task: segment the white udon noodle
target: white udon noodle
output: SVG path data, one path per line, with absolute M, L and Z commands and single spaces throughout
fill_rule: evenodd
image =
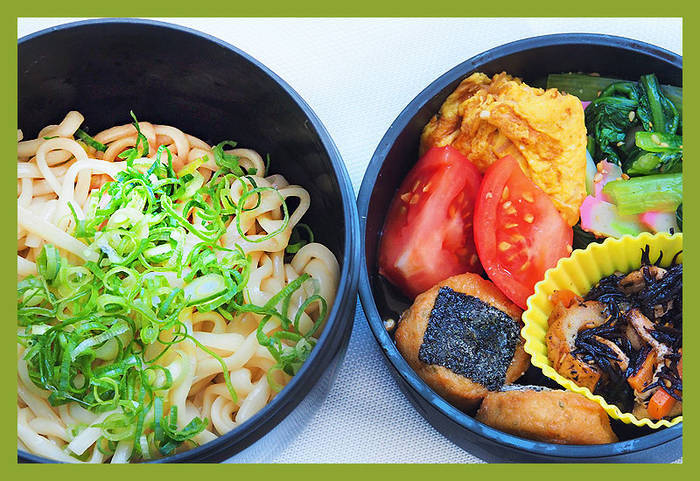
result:
M 126 165 L 116 155 L 136 143 L 136 129 L 130 124 L 110 128 L 93 137 L 108 148 L 102 153 L 75 141 L 73 135 L 83 122 L 83 115 L 71 110 L 59 125 L 49 125 L 39 132 L 37 139 L 24 140 L 18 130 L 18 280 L 38 272 L 35 261 L 45 243 L 54 244 L 70 262 L 80 263 L 91 255 L 83 242 L 71 235 L 75 224 L 67 203 L 72 205 L 81 219 L 90 192 L 116 176 Z M 231 323 L 216 312 L 197 312 L 192 308 L 185 308 L 179 317 L 195 339 L 224 359 L 238 398 L 234 403 L 224 381 L 221 364 L 188 340 L 180 341 L 158 362 L 171 372 L 174 382 L 166 397 L 166 406 L 178 406 L 178 428 L 184 428 L 194 417 L 207 418 L 210 425 L 193 439 L 200 445 L 230 431 L 253 416 L 277 394 L 268 384 L 267 372 L 276 363 L 268 350 L 257 342 L 256 331 L 261 315 L 239 312 Z M 335 298 L 339 274 L 338 262 L 330 250 L 318 242 L 307 244 L 296 253 L 290 263 L 285 263 L 284 254 L 292 230 L 310 206 L 309 192 L 299 186 L 290 184 L 280 175 L 266 175 L 264 161 L 257 152 L 247 149 L 229 149 L 229 153 L 239 156 L 242 167 L 257 169 L 253 179 L 258 186 L 276 187 L 282 198 L 297 197 L 298 205 L 289 215 L 288 228 L 269 239 L 258 243 L 242 239 L 232 222 L 222 238 L 225 247 L 240 246 L 252 259 L 249 281 L 244 292 L 246 302 L 262 305 L 290 282 L 305 273 L 312 277 L 292 296 L 291 307 L 298 307 L 318 288 L 330 307 Z M 94 446 L 101 433 L 99 428 L 89 427 L 72 436 L 71 426 L 99 424 L 109 413 L 95 414 L 74 403 L 53 407 L 47 401 L 49 393 L 31 382 L 23 356 L 24 348 L 18 342 L 18 399 L 17 410 L 18 449 L 60 461 L 78 462 L 69 452 L 81 455 L 89 453 L 88 462 L 129 462 L 132 442 L 121 441 L 110 460 Z M 209 160 L 198 168 L 207 180 L 217 168 L 210 145 L 171 126 L 139 122 L 140 129 L 148 140 L 150 156 L 154 157 L 159 145 L 165 145 L 173 155 L 173 167 L 176 172 L 185 165 L 206 155 Z M 280 229 L 283 217 L 280 195 L 264 190 L 259 207 L 243 212 L 240 224 L 249 240 Z M 309 330 L 319 313 L 319 304 L 315 302 L 307 306 L 300 323 L 300 331 Z M 292 378 L 278 369 L 271 374 L 279 385 L 284 385 Z M 241 196 L 242 186 L 234 182 L 231 195 L 235 202 Z M 264 327 L 267 333 L 279 328 L 279 321 L 272 320 Z M 173 286 L 183 283 L 173 274 L 169 279 Z M 198 241 L 189 233 L 190 238 L 189 249 Z

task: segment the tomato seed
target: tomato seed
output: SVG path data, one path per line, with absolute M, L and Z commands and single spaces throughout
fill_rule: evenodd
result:
M 411 190 L 411 192 L 415 192 L 420 185 L 421 184 L 420 180 L 416 180 L 416 181 L 413 186 Z
M 520 271 L 525 271 L 530 266 L 530 262 L 529 260 L 522 264 L 521 268 L 520 266 Z
M 493 196 L 492 192 L 488 192 L 485 194 L 485 198 L 488 199 L 492 198 Z
M 409 192 L 403 193 L 400 197 L 403 202 L 409 202 L 412 196 L 413 195 Z
M 527 201 L 527 202 L 532 203 L 534 202 L 534 198 L 531 192 L 526 191 L 522 193 L 522 198 Z
M 504 225 L 504 228 L 508 229 L 518 227 L 518 224 L 516 223 L 509 223 Z
M 507 210 L 512 206 L 512 202 L 511 201 L 507 201 L 503 203 L 502 206 L 505 210 Z
M 500 242 L 498 246 L 499 250 L 504 251 L 505 251 L 511 248 L 512 247 L 510 243 L 503 241 L 501 242 Z
M 422 190 L 424 192 L 428 192 L 431 186 L 431 182 L 427 182 L 429 183 L 425 185 Z
M 411 198 L 409 203 L 412 205 L 417 203 L 419 199 L 419 195 L 417 194 L 413 194 L 413 196 Z
M 532 223 L 534 220 L 534 216 L 531 214 L 529 213 L 524 216 L 524 218 L 525 222 L 530 223 Z
M 505 201 L 506 200 L 508 199 L 509 195 L 509 190 L 508 186 L 505 186 L 502 193 L 501 199 Z
M 566 248 L 567 246 L 567 251 L 570 255 L 572 253 L 573 249 L 571 245 L 567 245 Z

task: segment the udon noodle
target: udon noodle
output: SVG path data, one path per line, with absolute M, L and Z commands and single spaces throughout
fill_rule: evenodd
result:
M 233 141 L 212 146 L 171 126 L 140 122 L 112 127 L 91 137 L 80 130 L 84 116 L 73 110 L 57 125 L 45 126 L 34 140 L 24 140 L 18 130 L 18 388 L 17 409 L 18 449 L 63 462 L 130 462 L 166 456 L 212 440 L 236 428 L 261 410 L 295 374 L 317 340 L 337 290 L 339 267 L 333 253 L 320 243 L 301 241 L 300 220 L 309 207 L 311 198 L 305 188 L 289 184 L 282 175 L 268 174 L 265 160 L 254 150 L 235 148 Z

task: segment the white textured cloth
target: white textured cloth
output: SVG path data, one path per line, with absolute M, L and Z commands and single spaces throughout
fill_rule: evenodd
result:
M 564 32 L 604 33 L 629 37 L 657 45 L 677 53 L 682 53 L 681 19 L 482 19 L 179 19 L 162 19 L 200 30 L 233 44 L 262 62 L 288 82 L 311 106 L 328 129 L 342 155 L 356 191 L 375 148 L 391 123 L 405 106 L 424 88 L 437 77 L 459 63 L 487 49 L 518 39 L 539 35 Z M 358 303 L 352 336 L 345 360 L 326 400 L 298 436 L 268 461 L 276 462 L 481 462 L 477 458 L 457 447 L 430 426 L 403 396 L 392 378 Z M 19 19 L 18 32 L 20 37 L 46 27 L 67 22 L 73 19 Z

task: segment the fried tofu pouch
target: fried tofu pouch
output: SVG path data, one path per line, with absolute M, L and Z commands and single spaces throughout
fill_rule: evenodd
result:
M 419 352 L 429 320 L 430 314 L 441 286 L 448 287 L 455 291 L 476 297 L 482 301 L 504 312 L 517 322 L 521 323 L 522 310 L 508 299 L 489 281 L 476 274 L 467 273 L 448 278 L 416 297 L 414 303 L 401 317 L 395 335 L 395 342 L 400 352 L 415 372 L 441 396 L 456 407 L 466 410 L 476 407 L 489 391 L 483 386 L 442 366 L 425 364 L 419 358 Z M 506 372 L 505 383 L 511 383 L 518 379 L 529 367 L 530 357 L 524 350 L 524 340 L 520 338 L 511 363 Z
M 602 444 L 617 442 L 618 438 L 612 430 L 609 418 L 601 406 L 580 394 L 568 391 L 524 389 L 490 393 L 486 396 L 476 415 L 476 420 L 502 431 L 532 440 L 560 444 L 575 444 L 579 445 Z
M 572 226 L 578 221 L 580 207 L 585 197 L 586 145 L 587 140 L 583 106 L 578 98 L 553 89 L 545 90 L 531 87 L 504 72 L 490 78 L 482 73 L 475 73 L 461 82 L 425 127 L 421 136 L 420 151 L 421 157 L 430 147 L 451 145 L 467 156 L 483 172 L 497 160 L 508 155 L 515 157 L 524 173 L 547 194 L 568 224 Z

